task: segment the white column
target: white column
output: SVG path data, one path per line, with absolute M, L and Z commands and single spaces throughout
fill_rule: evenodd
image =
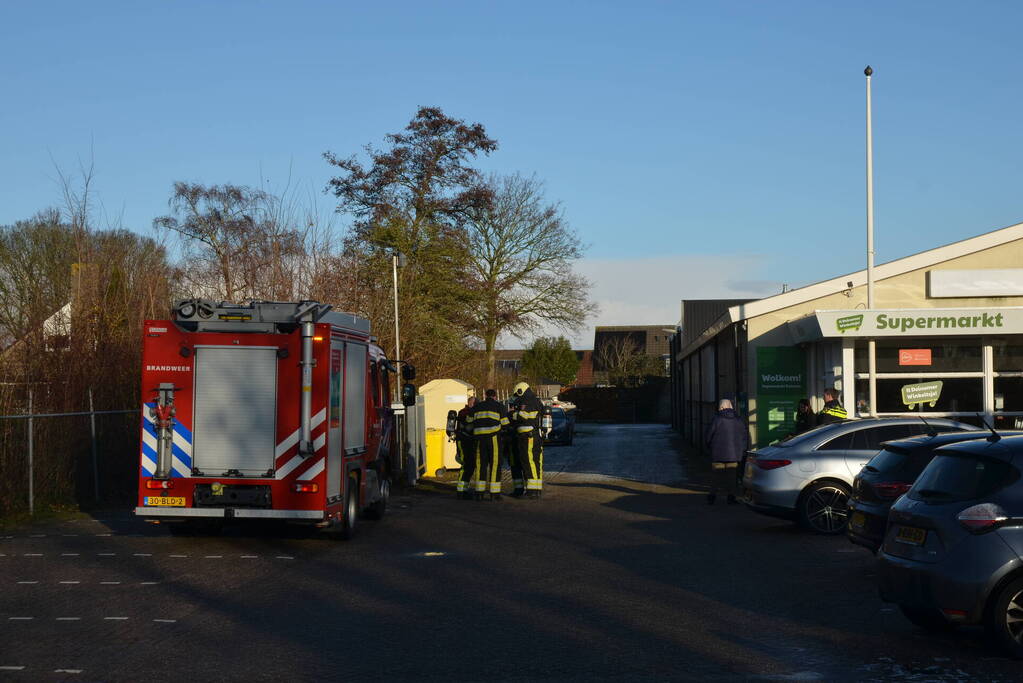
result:
M 842 338 L 842 384 L 841 389 L 843 397 L 843 404 L 849 414 L 856 417 L 856 398 L 855 389 L 856 385 L 855 372 L 855 338 Z
M 993 348 L 989 337 L 982 337 L 982 346 L 983 390 L 983 410 L 985 417 L 989 424 L 994 424 L 993 416 L 994 408 L 994 387 Z

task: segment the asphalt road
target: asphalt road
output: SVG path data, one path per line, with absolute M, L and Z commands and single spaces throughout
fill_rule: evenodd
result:
M 547 488 L 542 501 L 468 502 L 439 486 L 398 497 L 384 521 L 361 523 L 356 540 L 345 542 L 278 529 L 233 528 L 216 537 L 174 537 L 121 511 L 70 522 L 39 524 L 7 532 L 0 540 L 0 680 L 91 681 L 468 680 L 1020 680 L 1023 664 L 1007 660 L 975 630 L 937 638 L 917 630 L 875 596 L 873 556 L 840 538 L 816 537 L 735 506 L 705 504 L 697 468 L 672 447 L 671 431 L 659 425 L 581 426 L 574 447 L 551 447 L 546 452 Z

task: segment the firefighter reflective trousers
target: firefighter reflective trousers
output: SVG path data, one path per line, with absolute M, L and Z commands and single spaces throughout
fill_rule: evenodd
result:
M 468 493 L 476 489 L 480 472 L 479 452 L 475 438 L 458 436 L 455 441 L 459 460 L 462 466 L 456 487 L 457 493 Z
M 480 464 L 486 473 L 478 483 L 477 492 L 485 492 L 488 485 L 490 494 L 501 494 L 501 475 L 500 458 L 501 452 L 500 443 L 501 437 L 496 433 L 478 436 L 478 456 Z
M 530 431 L 518 434 L 517 452 L 522 472 L 526 479 L 526 489 L 538 491 L 543 489 L 543 460 L 542 441 L 538 436 L 535 429 Z
M 522 461 L 518 454 L 518 437 L 514 434 L 510 434 L 505 443 L 505 449 L 504 454 L 509 466 L 515 491 L 522 492 L 525 488 L 525 479 L 522 467 Z

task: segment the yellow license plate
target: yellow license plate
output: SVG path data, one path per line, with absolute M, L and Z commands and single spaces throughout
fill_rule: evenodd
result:
M 895 540 L 902 543 L 913 545 L 923 545 L 926 538 L 926 530 L 909 527 L 899 527 L 897 531 Z
M 185 507 L 185 497 L 180 497 L 149 496 L 145 498 L 145 506 L 160 506 L 181 507 Z
M 861 528 L 865 526 L 865 517 L 863 513 L 859 512 L 855 512 L 852 516 L 850 521 L 850 525 L 854 527 Z

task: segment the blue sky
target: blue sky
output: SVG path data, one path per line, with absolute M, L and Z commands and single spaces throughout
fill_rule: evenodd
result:
M 321 152 L 352 153 L 405 125 L 420 104 L 438 105 L 453 116 L 483 123 L 501 148 L 480 164 L 486 171 L 535 173 L 591 247 L 580 269 L 593 279 L 603 324 L 676 322 L 679 298 L 754 296 L 856 270 L 864 263 L 863 67 L 874 65 L 877 256 L 880 262 L 1022 221 L 1019 26 L 1023 24 L 1023 5 L 1007 2 L 422 2 L 314 2 L 7 2 L 0 4 L 0 149 L 0 224 L 22 219 L 60 200 L 53 162 L 68 170 L 93 155 L 101 224 L 119 222 L 141 233 L 163 212 L 174 180 L 257 185 L 262 177 L 279 190 L 287 179 L 328 212 L 333 203 L 321 191 L 331 172 Z

